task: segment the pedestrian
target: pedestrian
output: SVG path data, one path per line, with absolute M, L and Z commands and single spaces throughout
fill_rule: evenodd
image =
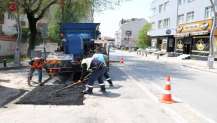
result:
M 110 87 L 113 87 L 113 83 L 109 74 L 109 70 L 108 63 L 109 65 L 108 56 L 106 55 L 99 52 L 101 51 L 97 50 L 96 51 L 96 52 L 92 57 L 97 59 L 102 62 L 103 62 L 106 67 L 106 71 L 104 75 L 105 78 L 109 84 Z
M 101 90 L 101 92 L 106 93 L 106 90 L 105 85 L 103 79 L 104 73 L 106 72 L 106 68 L 103 62 L 100 61 L 96 59 L 92 58 L 85 58 L 87 59 L 83 59 L 81 64 L 82 66 L 82 75 L 80 80 L 82 81 L 83 80 L 85 75 L 84 74 L 88 73 L 85 71 L 88 71 L 89 75 L 87 80 L 86 89 L 82 92 L 85 94 L 93 94 L 93 86 L 95 81 L 97 80 L 100 86 Z
M 38 81 L 41 87 L 42 85 L 42 69 L 44 64 L 44 60 L 42 58 L 36 57 L 34 59 L 33 57 L 33 61 L 32 59 L 29 63 L 31 66 L 28 79 L 28 83 L 30 86 L 30 80 L 31 82 L 34 71 L 37 71 L 38 73 Z

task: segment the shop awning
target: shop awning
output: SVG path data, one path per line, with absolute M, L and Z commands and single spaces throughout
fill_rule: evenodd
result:
M 178 33 L 174 36 L 178 38 L 181 37 L 189 37 L 191 35 L 192 36 L 201 35 L 205 35 L 209 34 L 209 31 L 198 31 L 200 32 L 196 32 L 182 33 Z
M 189 37 L 190 35 L 190 33 L 177 33 L 177 34 L 173 36 L 177 38 L 185 37 Z

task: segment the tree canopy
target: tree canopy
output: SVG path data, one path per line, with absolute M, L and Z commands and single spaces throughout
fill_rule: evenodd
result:
M 8 4 L 11 1 L 15 1 L 20 9 L 22 13 L 26 14 L 29 24 L 30 35 L 29 42 L 28 54 L 30 54 L 30 51 L 33 50 L 36 44 L 37 40 L 37 30 L 36 25 L 39 20 L 42 19 L 51 6 L 57 4 L 57 5 L 63 2 L 64 8 L 67 14 L 68 15 L 64 15 L 64 21 L 69 22 L 75 21 L 79 21 L 80 17 L 85 16 L 90 10 L 97 11 L 102 11 L 106 9 L 111 9 L 119 5 L 124 1 L 128 1 L 126 0 L 0 0 L 0 10 L 2 10 L 0 13 L 2 13 L 7 10 Z M 55 20 L 58 21 L 58 20 L 59 19 Z M 57 13 L 56 16 L 58 15 Z
M 49 23 L 49 28 L 48 26 L 49 33 L 49 37 L 54 41 L 59 41 L 59 25 L 60 23 L 71 22 L 81 22 L 82 20 L 87 18 L 88 14 L 91 14 L 91 3 L 89 1 L 91 0 L 81 0 L 77 1 L 65 0 L 65 5 L 63 9 L 64 9 L 63 14 L 61 7 L 57 5 L 54 5 L 54 6 L 50 8 L 52 12 L 49 20 L 52 20 Z
M 140 48 L 145 48 L 149 46 L 150 46 L 150 38 L 147 34 L 148 32 L 151 28 L 151 24 L 150 23 L 146 23 L 143 27 L 139 32 L 137 42 L 137 46 Z

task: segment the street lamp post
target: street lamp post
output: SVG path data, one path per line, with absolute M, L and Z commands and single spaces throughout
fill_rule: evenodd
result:
M 213 1 L 214 0 L 210 0 L 211 5 L 213 10 L 214 16 L 213 20 L 212 18 L 213 22 L 212 27 L 210 34 L 210 38 L 209 49 L 208 64 L 209 69 L 213 69 L 214 61 L 214 46 L 213 48 L 214 45 L 213 44 L 214 34 L 216 26 L 216 12 L 215 5 Z

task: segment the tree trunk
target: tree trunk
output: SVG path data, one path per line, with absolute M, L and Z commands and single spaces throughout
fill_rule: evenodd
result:
M 34 50 L 37 38 L 36 35 L 37 37 L 37 30 L 36 26 L 37 20 L 33 17 L 35 16 L 31 14 L 27 14 L 27 17 L 28 19 L 30 32 L 29 45 L 27 53 L 30 58 L 31 55 L 31 51 Z

